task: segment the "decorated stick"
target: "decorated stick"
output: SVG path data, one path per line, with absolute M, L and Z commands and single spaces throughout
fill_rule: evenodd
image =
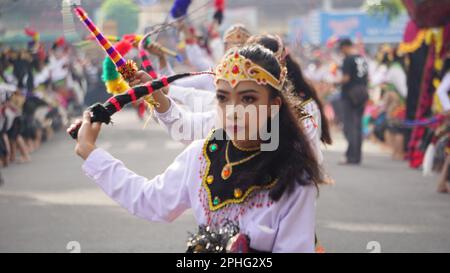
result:
M 154 69 L 151 62 L 149 57 L 148 54 L 145 49 L 140 49 L 139 51 L 139 55 L 142 61 L 142 63 L 141 63 L 144 70 L 145 71 L 154 79 L 157 78 L 157 74 Z
M 122 75 L 124 79 L 128 81 L 132 79 L 137 71 L 137 67 L 135 62 L 131 60 L 126 61 L 123 57 L 106 38 L 99 30 L 96 26 L 88 16 L 84 9 L 79 6 L 74 6 L 74 10 L 76 14 L 87 28 L 91 32 L 98 42 L 114 63 L 119 73 Z
M 161 46 L 161 51 L 166 54 L 173 57 L 177 57 L 177 53 L 174 51 L 167 48 L 163 46 Z
M 149 55 L 145 48 L 146 46 L 147 39 L 148 39 L 151 33 L 147 33 L 149 34 L 144 35 L 140 41 L 138 46 L 139 50 L 139 54 L 142 61 L 142 65 L 145 71 L 153 78 L 157 78 L 157 74 L 154 69 L 150 60 Z
M 130 88 L 128 84 L 123 79 L 117 71 L 115 66 L 113 62 L 109 57 L 105 57 L 103 64 L 103 70 L 102 79 L 105 83 L 107 90 L 107 92 L 113 94 L 111 95 L 116 95 L 124 92 Z M 124 56 L 126 55 L 128 51 L 132 48 L 132 44 L 137 44 L 134 42 L 140 42 L 143 37 L 139 35 L 129 34 L 123 36 L 123 39 L 118 42 L 115 46 L 116 50 Z M 141 62 L 143 70 L 147 72 L 153 79 L 157 79 L 157 75 L 153 67 L 148 55 L 147 51 L 141 47 L 142 43 L 139 43 L 139 57 L 141 58 L 142 62 Z M 121 38 L 117 36 L 112 36 L 110 40 L 118 40 Z
M 193 72 L 189 73 L 178 74 L 168 77 L 163 77 L 160 79 L 154 80 L 151 82 L 132 88 L 125 92 L 121 94 L 114 96 L 110 98 L 103 104 L 97 103 L 88 108 L 91 113 L 91 122 L 101 122 L 107 124 L 111 123 L 111 116 L 115 113 L 119 111 L 126 105 L 131 102 L 135 102 L 142 97 L 152 94 L 153 92 L 162 88 L 177 80 L 185 77 L 203 74 L 213 74 L 213 72 Z M 72 138 L 76 139 L 78 135 L 79 127 L 77 127 L 69 132 Z
M 179 63 L 183 62 L 183 57 L 176 52 L 163 46 L 159 45 L 159 49 L 165 54 L 175 58 Z M 153 33 L 154 32 L 149 32 L 142 37 L 140 41 L 139 46 L 140 49 L 144 49 L 148 47 L 151 43 L 151 41 L 150 37 Z
M 175 58 L 179 63 L 183 62 L 183 57 L 176 52 L 163 46 L 160 46 L 160 50 L 165 54 Z
M 102 79 L 104 82 L 108 93 L 113 95 L 117 95 L 122 93 L 130 89 L 130 87 L 117 70 L 112 60 L 107 56 L 106 56 L 103 62 L 103 70 Z M 130 34 L 128 35 L 124 35 L 122 40 L 114 45 L 118 52 L 125 56 L 129 51 L 140 39 L 137 35 Z M 138 101 L 138 113 L 141 118 L 145 114 L 146 104 L 151 105 L 157 105 L 154 101 L 151 96 L 147 96 L 144 101 Z M 152 78 L 158 78 L 154 72 Z M 147 72 L 151 73 L 146 69 Z
M 130 34 L 124 35 L 123 37 L 110 35 L 105 37 L 108 41 L 113 42 L 118 42 L 124 40 L 128 40 L 131 42 L 140 42 L 144 40 L 146 40 L 147 45 L 151 44 L 150 43 L 149 39 L 150 35 L 154 34 L 152 31 L 144 36 L 140 35 Z M 183 60 L 181 55 L 180 55 L 175 51 L 163 46 L 160 46 L 161 51 L 165 54 L 175 58 L 178 62 L 182 62 Z M 91 36 L 87 38 L 89 40 L 93 40 L 97 38 Z
M 108 41 L 113 42 L 119 42 L 121 39 L 121 37 L 113 35 L 105 35 L 105 37 Z M 86 36 L 85 40 L 92 41 L 97 39 L 93 36 L 91 35 L 87 35 L 89 36 Z
M 130 88 L 127 82 L 123 78 L 117 70 L 115 65 L 113 61 L 106 55 L 103 62 L 103 70 L 102 79 L 104 82 L 108 93 L 115 95 L 119 94 L 124 92 Z M 115 45 L 116 50 L 124 57 L 132 48 L 131 43 L 127 40 L 123 40 Z

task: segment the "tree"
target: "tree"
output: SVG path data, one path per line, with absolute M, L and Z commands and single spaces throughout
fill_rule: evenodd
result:
M 118 27 L 118 34 L 123 35 L 129 33 L 134 33 L 138 26 L 138 19 L 139 7 L 131 0 L 107 0 L 102 4 L 101 9 L 104 19 L 105 20 L 111 20 L 116 22 Z
M 365 5 L 368 12 L 371 15 L 377 16 L 378 15 L 387 15 L 390 21 L 394 19 L 400 15 L 405 9 L 402 0 L 367 0 Z

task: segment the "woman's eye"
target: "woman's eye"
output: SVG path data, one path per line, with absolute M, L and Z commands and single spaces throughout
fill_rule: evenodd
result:
M 226 101 L 226 96 L 219 94 L 217 94 L 216 97 L 219 103 L 222 103 Z
M 242 98 L 242 102 L 246 104 L 250 104 L 255 102 L 256 100 L 256 98 L 251 96 L 245 96 Z

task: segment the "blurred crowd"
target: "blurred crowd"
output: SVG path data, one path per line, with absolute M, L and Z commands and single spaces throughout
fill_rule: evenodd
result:
M 70 118 L 80 114 L 84 105 L 88 89 L 98 89 L 100 80 L 99 67 L 66 42 L 63 38 L 59 38 L 46 49 L 42 43 L 30 42 L 26 48 L 18 47 L 0 46 L 0 163 L 3 168 L 13 163 L 25 163 L 31 160 L 31 154 L 39 148 L 43 142 L 51 140 L 55 133 L 67 125 Z
M 424 153 L 423 162 L 420 166 L 424 175 L 429 175 L 433 172 L 439 173 L 439 180 L 437 191 L 443 193 L 450 193 L 449 151 L 450 152 L 448 112 L 450 108 L 448 92 L 450 91 L 450 48 L 447 48 L 442 61 L 442 68 L 433 84 L 436 89 L 432 97 L 432 104 L 424 110 L 430 113 L 429 117 L 418 120 L 408 119 L 406 113 L 407 109 L 408 93 L 411 100 L 416 100 L 421 104 L 420 99 L 408 92 L 408 73 L 411 68 L 409 56 L 400 52 L 398 44 L 385 44 L 369 48 L 362 45 L 356 44 L 359 54 L 365 57 L 368 64 L 369 84 L 368 92 L 369 98 L 365 107 L 363 119 L 363 132 L 364 138 L 380 145 L 381 149 L 390 152 L 393 160 L 399 161 L 411 161 L 411 151 L 414 147 L 411 143 L 411 135 L 413 130 L 418 127 L 426 128 L 426 134 L 421 141 L 420 148 Z M 326 115 L 334 129 L 342 129 L 343 111 L 341 87 L 338 83 L 342 76 L 342 57 L 337 53 L 335 44 L 331 42 L 325 47 L 298 47 L 297 54 L 302 61 L 306 76 L 312 83 L 323 101 Z

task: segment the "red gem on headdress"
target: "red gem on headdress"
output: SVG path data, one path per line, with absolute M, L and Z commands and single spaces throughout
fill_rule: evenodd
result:
M 236 59 L 239 58 L 239 54 L 236 52 L 234 56 Z
M 238 74 L 239 72 L 239 67 L 236 65 L 234 65 L 232 69 L 232 73 L 234 74 Z

